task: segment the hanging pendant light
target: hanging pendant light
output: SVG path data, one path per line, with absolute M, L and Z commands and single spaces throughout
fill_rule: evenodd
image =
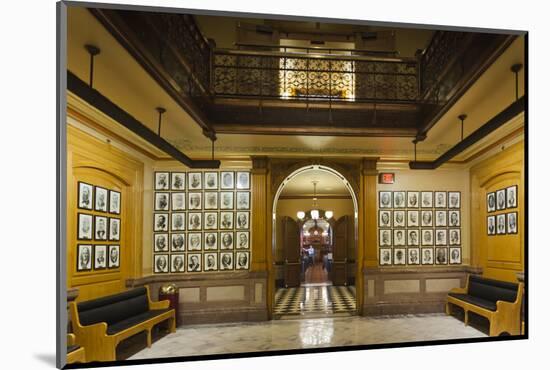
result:
M 310 212 L 311 218 L 314 220 L 318 220 L 320 217 L 320 212 L 318 209 L 316 191 L 316 187 L 318 182 L 317 180 L 313 180 L 312 182 L 313 186 L 312 208 Z M 328 210 L 324 212 L 324 218 L 329 219 L 333 217 L 333 211 L 329 210 Z M 303 220 L 307 214 L 303 211 L 298 211 L 297 213 L 297 217 L 299 220 Z

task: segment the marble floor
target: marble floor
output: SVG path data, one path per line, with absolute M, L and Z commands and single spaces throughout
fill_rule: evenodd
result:
M 326 318 L 276 320 L 258 323 L 243 323 L 187 326 L 178 328 L 175 333 L 168 334 L 154 342 L 152 348 L 145 348 L 127 359 L 140 359 L 250 352 L 343 346 L 379 344 L 449 339 L 478 338 L 488 336 L 474 327 L 466 326 L 456 318 L 442 314 L 431 314 L 429 315 L 411 315 L 384 317 L 362 317 L 358 316 Z
M 304 286 L 293 288 L 281 288 L 277 290 L 275 297 L 274 318 L 291 318 L 295 316 L 310 317 L 330 316 L 337 315 L 349 316 L 356 314 L 355 290 L 355 286 L 334 286 L 324 283 L 317 284 L 307 284 Z

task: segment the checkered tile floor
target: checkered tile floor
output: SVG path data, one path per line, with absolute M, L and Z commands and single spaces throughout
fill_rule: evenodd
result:
M 282 318 L 299 316 L 324 315 L 354 315 L 356 312 L 356 292 L 354 286 L 306 286 L 308 287 L 288 288 L 282 288 L 277 291 L 275 297 L 275 306 L 274 315 L 278 318 Z

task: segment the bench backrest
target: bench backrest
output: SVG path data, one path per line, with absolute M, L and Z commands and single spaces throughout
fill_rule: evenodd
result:
M 510 302 L 515 302 L 518 292 L 518 284 L 516 283 L 502 281 L 484 278 L 476 275 L 470 275 L 468 289 L 468 294 L 480 298 L 496 303 L 498 300 Z
M 105 322 L 109 325 L 119 322 L 125 319 L 148 311 L 148 299 L 146 287 L 141 287 L 121 293 L 83 302 L 77 303 L 77 309 L 80 323 L 83 325 L 91 325 L 101 322 Z

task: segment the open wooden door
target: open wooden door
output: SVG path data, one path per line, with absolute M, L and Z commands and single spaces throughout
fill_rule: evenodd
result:
M 346 215 L 337 220 L 334 227 L 333 252 L 332 277 L 331 278 L 333 285 L 347 285 L 348 278 L 347 274 L 348 240 L 350 238 L 348 225 L 352 219 Z
M 300 240 L 300 233 L 298 223 L 290 217 L 285 216 L 283 219 L 283 247 L 285 263 L 284 268 L 284 281 L 285 287 L 296 287 L 300 286 L 301 263 Z

